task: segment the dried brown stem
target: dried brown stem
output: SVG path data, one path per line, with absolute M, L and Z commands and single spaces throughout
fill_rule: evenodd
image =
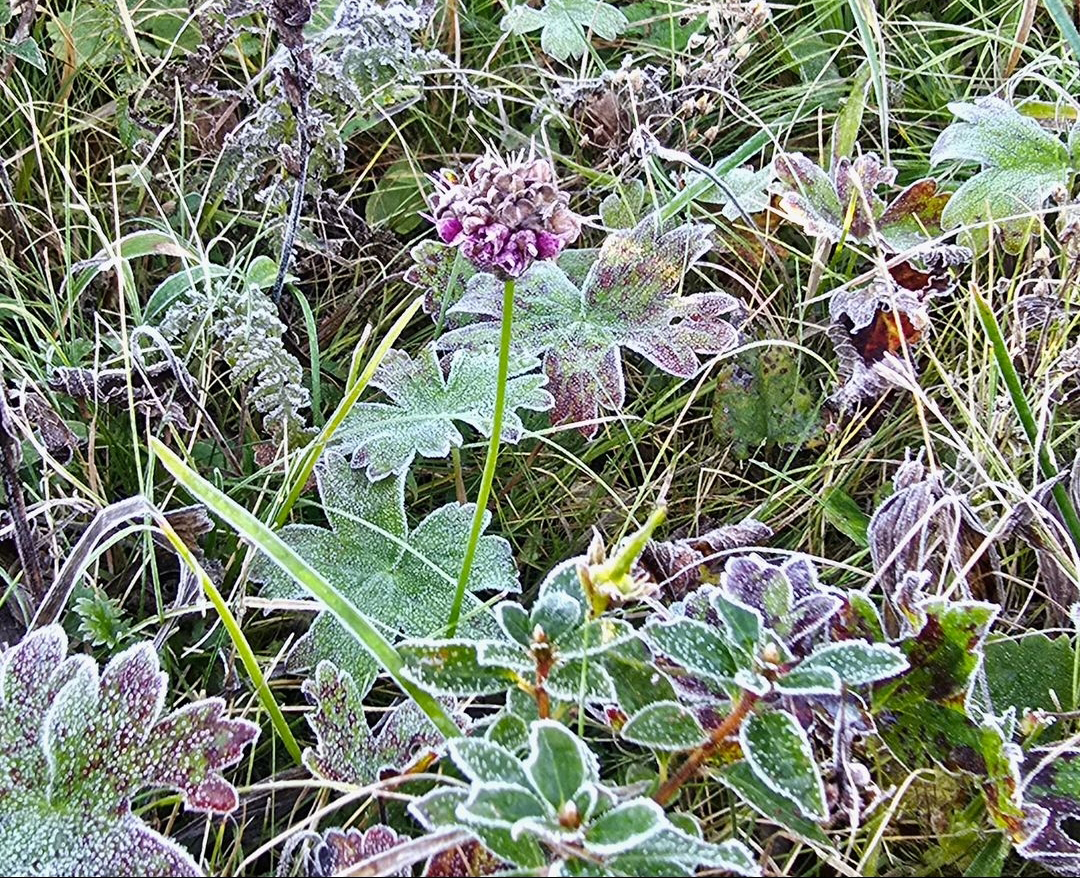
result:
M 653 797 L 656 802 L 662 806 L 667 805 L 684 784 L 694 777 L 700 768 L 720 747 L 725 741 L 736 733 L 758 699 L 753 693 L 744 692 L 732 710 L 720 725 L 713 730 L 708 741 L 700 747 L 692 752 L 676 773 L 667 779 Z
M 23 568 L 25 585 L 35 610 L 44 596 L 45 588 L 34 537 L 28 520 L 22 486 L 17 472 L 21 454 L 19 439 L 15 432 L 7 405 L 6 386 L 0 379 L 0 471 L 13 525 L 16 548 Z

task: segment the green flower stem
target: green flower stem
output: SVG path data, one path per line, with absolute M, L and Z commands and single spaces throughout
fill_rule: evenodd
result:
M 404 675 L 404 664 L 398 652 L 371 620 L 292 549 L 269 527 L 190 468 L 175 453 L 156 438 L 151 437 L 149 443 L 151 450 L 183 488 L 206 506 L 209 511 L 223 519 L 243 537 L 262 551 L 295 581 L 322 602 L 330 611 L 429 718 L 434 726 L 447 738 L 460 736 L 461 732 L 451 716 L 437 699 L 420 688 Z
M 466 589 L 483 526 L 484 517 L 493 482 L 500 445 L 508 379 L 515 282 L 513 278 L 507 278 L 504 284 L 503 304 L 496 395 L 491 432 L 470 535 L 457 584 L 454 599 L 447 622 L 447 637 L 454 637 L 459 619 Z
M 1080 519 L 1067 489 L 1057 477 L 1058 473 L 1052 463 L 1047 442 L 1039 443 L 1036 421 L 1023 390 L 1021 382 L 1008 351 L 1000 326 L 988 301 L 974 287 L 972 291 L 978 316 L 992 348 L 994 356 L 1016 411 L 1032 448 L 1036 451 L 1040 469 L 1045 479 L 1056 479 L 1051 492 L 1076 547 L 1080 551 Z

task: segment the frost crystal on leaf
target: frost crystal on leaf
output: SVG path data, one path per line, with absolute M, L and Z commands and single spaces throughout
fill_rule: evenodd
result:
M 702 366 L 698 353 L 717 354 L 734 347 L 738 334 L 727 319 L 740 309 L 738 301 L 725 293 L 682 294 L 683 276 L 710 247 L 707 227 L 696 225 L 664 225 L 652 214 L 631 230 L 614 232 L 605 241 L 579 289 L 560 266 L 539 262 L 518 280 L 515 299 L 512 346 L 517 356 L 541 356 L 554 400 L 553 422 L 574 422 L 588 438 L 597 433 L 599 408 L 618 411 L 626 401 L 621 348 L 636 352 L 666 372 L 686 379 L 695 375 Z M 466 294 L 450 312 L 478 315 L 485 320 L 450 331 L 439 340 L 440 348 L 493 347 L 498 337 L 503 285 L 494 276 L 482 274 L 470 280 Z
M 1013 254 L 1020 251 L 1030 229 L 1038 227 L 1040 213 L 1048 199 L 1063 200 L 1068 197 L 1068 183 L 1077 169 L 1066 145 L 1032 119 L 1023 116 L 1002 99 L 988 95 L 972 104 L 950 103 L 948 108 L 959 119 L 942 132 L 931 151 L 930 159 L 932 166 L 947 161 L 978 163 L 983 169 L 963 183 L 951 197 L 941 216 L 943 229 L 961 227 L 979 251 L 985 250 L 989 240 L 986 226 L 972 230 L 966 227 L 992 221 L 1000 231 L 1005 249 Z
M 344 831 L 333 827 L 326 831 L 317 845 L 312 850 L 309 858 L 312 878 L 320 878 L 339 875 L 373 857 L 390 850 L 409 840 L 408 836 L 402 836 L 386 825 L 378 824 L 363 831 L 353 828 Z M 412 872 L 406 867 L 400 870 L 383 874 L 390 876 L 407 876 Z
M 320 497 L 330 528 L 299 524 L 285 526 L 278 535 L 365 614 L 384 625 L 387 635 L 427 636 L 440 629 L 448 617 L 471 527 L 474 505 L 452 503 L 437 509 L 411 530 L 406 523 L 403 474 L 372 482 L 339 453 L 327 451 L 316 468 Z M 362 692 L 366 692 L 377 666 L 357 640 L 329 613 L 321 613 L 290 655 L 290 665 L 315 667 L 321 659 L 329 659 L 352 674 Z M 520 588 L 509 542 L 492 535 L 481 537 L 468 582 L 468 591 L 515 592 Z M 264 593 L 272 597 L 302 598 L 308 593 L 268 560 L 260 557 L 253 570 L 253 577 L 265 584 Z M 494 622 L 476 597 L 468 594 L 461 632 L 471 636 L 495 633 Z
M 405 351 L 389 350 L 370 383 L 389 396 L 391 403 L 361 403 L 355 406 L 334 437 L 334 446 L 344 453 L 352 452 L 352 466 L 365 469 L 369 478 L 375 480 L 404 473 L 418 454 L 430 458 L 443 458 L 464 441 L 453 421 L 464 421 L 487 437 L 491 431 L 497 387 L 497 357 L 484 353 L 454 352 L 445 376 L 433 345 L 428 345 L 414 361 Z M 542 374 L 525 374 L 537 365 L 535 360 L 513 365 L 506 389 L 507 399 L 501 438 L 504 443 L 518 443 L 525 429 L 515 409 L 544 411 L 552 406 L 552 397 L 542 388 L 547 381 Z
M 315 705 L 308 721 L 317 738 L 317 746 L 303 753 L 303 762 L 315 776 L 338 782 L 362 786 L 374 782 L 384 769 L 403 771 L 437 754 L 444 738 L 412 700 L 407 700 L 392 709 L 374 733 L 367 725 L 359 691 L 349 672 L 340 670 L 327 660 L 318 664 L 315 675 L 303 683 L 303 693 Z
M 888 204 L 875 192 L 879 186 L 892 184 L 896 175 L 895 169 L 882 166 L 877 155 L 869 153 L 854 160 L 842 157 L 828 174 L 800 152 L 780 155 L 774 163 L 779 183 L 775 190 L 780 197 L 780 209 L 789 220 L 802 227 L 806 234 L 836 243 L 846 236 L 861 241 L 874 241 L 895 252 L 911 249 L 940 234 L 940 218 L 948 196 L 937 192 L 937 182 L 931 179 L 921 180 L 907 187 Z
M 189 810 L 228 813 L 238 807 L 237 791 L 219 772 L 241 760 L 245 746 L 256 739 L 259 728 L 248 721 L 225 719 L 225 702 L 214 697 L 190 704 L 162 717 L 168 683 L 152 644 L 141 643 L 115 656 L 100 674 L 96 662 L 84 655 L 67 656 L 67 639 L 61 627 L 53 625 L 34 632 L 0 658 L 0 873 L 66 875 L 200 875 L 198 865 L 185 850 L 132 814 L 131 799 L 144 788 L 177 789 Z

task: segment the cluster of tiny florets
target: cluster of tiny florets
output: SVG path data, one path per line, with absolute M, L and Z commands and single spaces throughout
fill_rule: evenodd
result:
M 580 235 L 580 218 L 568 207 L 568 194 L 559 190 L 551 162 L 542 158 L 512 157 L 508 160 L 489 154 L 478 158 L 459 174 L 445 169 L 434 176 L 437 191 L 431 201 L 432 215 L 440 238 L 446 243 L 460 246 L 462 252 L 477 268 L 513 277 L 522 275 L 534 261 L 553 259 Z

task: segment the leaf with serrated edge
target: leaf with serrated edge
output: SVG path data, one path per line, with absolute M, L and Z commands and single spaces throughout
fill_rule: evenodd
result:
M 744 756 L 756 775 L 771 789 L 789 799 L 808 817 L 819 820 L 827 820 L 828 814 L 823 779 L 814 757 L 812 748 L 804 730 L 792 716 L 784 711 L 775 710 L 767 713 L 751 715 L 740 727 L 739 740 Z
M 621 410 L 625 396 L 621 349 L 632 350 L 666 372 L 686 379 L 695 376 L 702 366 L 699 354 L 719 354 L 735 346 L 738 334 L 726 318 L 739 310 L 739 302 L 727 294 L 715 292 L 683 295 L 681 279 L 710 247 L 707 226 L 662 224 L 654 213 L 630 230 L 617 231 L 607 237 L 580 290 L 558 266 L 548 262 L 537 262 L 516 282 L 512 345 L 516 357 L 541 356 L 554 400 L 553 423 L 575 422 L 588 438 L 596 434 L 600 409 Z M 495 348 L 501 323 L 502 283 L 492 275 L 478 275 L 470 281 L 466 295 L 451 310 L 480 317 L 481 321 L 446 333 L 438 341 L 440 348 Z
M 976 100 L 974 104 L 950 103 L 948 108 L 959 119 L 942 132 L 930 153 L 931 166 L 946 161 L 977 162 L 983 169 L 964 182 L 952 195 L 942 214 L 942 226 L 945 230 L 994 220 L 1002 233 L 1005 250 L 1016 254 L 1022 246 L 1029 228 L 1036 222 L 1046 200 L 1065 189 L 1073 171 L 1068 150 L 1059 139 L 1039 126 L 1035 120 L 1023 116 L 1001 98 L 989 96 Z M 984 250 L 989 236 L 984 229 L 971 234 L 977 249 Z
M 474 506 L 450 503 L 434 511 L 410 531 L 404 509 L 404 475 L 394 476 L 374 483 L 352 468 L 344 457 L 328 450 L 316 468 L 320 496 L 330 529 L 300 523 L 284 527 L 278 535 L 355 605 L 391 631 L 419 638 L 438 630 L 448 618 L 473 519 Z M 473 636 L 496 635 L 497 625 L 472 591 L 518 591 L 518 578 L 508 541 L 489 534 L 480 538 L 467 587 L 461 633 Z M 349 671 L 364 692 L 376 670 L 372 659 L 351 634 L 329 613 L 321 613 L 290 655 L 290 666 L 314 666 L 324 658 Z M 306 597 L 300 586 L 262 555 L 253 566 L 252 577 L 264 584 L 264 594 L 274 597 Z
M 629 25 L 625 15 L 615 7 L 600 0 L 548 0 L 540 10 L 522 4 L 512 7 L 501 22 L 501 30 L 520 35 L 541 29 L 541 46 L 546 53 L 561 61 L 582 56 L 588 49 L 585 31 L 590 30 L 603 39 L 612 40 Z
M 427 458 L 444 458 L 464 441 L 454 422 L 465 422 L 486 437 L 491 433 L 494 414 L 498 367 L 495 353 L 455 351 L 445 376 L 433 344 L 428 344 L 414 361 L 405 351 L 390 350 L 369 383 L 389 396 L 390 403 L 360 403 L 355 405 L 333 437 L 332 447 L 352 458 L 352 466 L 365 469 L 371 481 L 405 473 L 417 455 Z M 543 388 L 547 378 L 531 371 L 539 364 L 534 358 L 514 363 L 506 385 L 506 404 L 501 432 L 502 443 L 517 444 L 525 430 L 517 410 L 545 411 L 553 406 L 553 397 Z
M 246 746 L 258 736 L 257 725 L 224 717 L 225 703 L 217 697 L 188 704 L 162 717 L 168 683 L 152 644 L 140 643 L 115 656 L 100 673 L 97 663 L 85 656 L 66 657 L 67 637 L 55 624 L 32 632 L 0 657 L 0 874 L 199 875 L 198 865 L 185 850 L 155 831 L 131 812 L 131 799 L 144 788 L 175 788 L 189 810 L 228 813 L 236 808 L 239 797 L 220 772 L 239 761 Z
M 307 718 L 317 740 L 317 746 L 304 750 L 303 761 L 314 776 L 359 786 L 370 784 L 387 768 L 402 771 L 426 755 L 438 752 L 445 739 L 413 701 L 407 700 L 397 705 L 385 715 L 376 732 L 369 730 L 358 688 L 350 675 L 327 661 L 319 662 L 314 677 L 304 681 L 301 691 L 315 706 Z

